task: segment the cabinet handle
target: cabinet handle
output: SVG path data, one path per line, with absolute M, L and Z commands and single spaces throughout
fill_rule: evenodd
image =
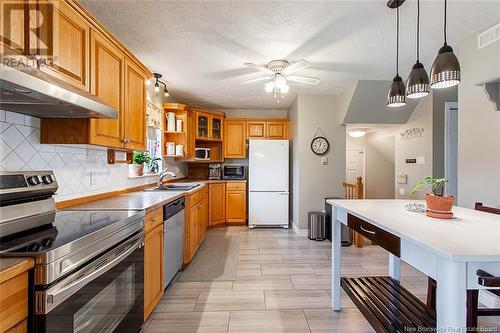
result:
M 373 231 L 366 229 L 362 226 L 360 226 L 360 228 L 361 230 L 370 234 L 375 235 L 375 234 L 377 232 Z

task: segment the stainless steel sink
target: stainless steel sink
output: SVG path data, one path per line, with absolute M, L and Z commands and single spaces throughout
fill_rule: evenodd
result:
M 150 188 L 143 190 L 146 191 L 187 191 L 195 188 L 200 186 L 202 184 L 171 184 L 160 187 Z

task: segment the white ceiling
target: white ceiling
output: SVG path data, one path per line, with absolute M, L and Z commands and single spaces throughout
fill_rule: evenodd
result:
M 192 103 L 222 108 L 283 109 L 289 106 L 297 94 L 339 94 L 352 82 L 358 80 L 391 80 L 395 73 L 395 12 L 385 7 L 386 0 L 358 1 L 254 1 L 158 1 L 82 0 L 83 5 L 91 12 L 141 60 L 153 71 L 163 73 L 173 97 L 179 102 Z M 285 59 L 292 62 L 303 58 L 313 63 L 311 67 L 296 73 L 321 78 L 319 86 L 309 86 L 292 83 L 290 92 L 283 103 L 276 104 L 272 95 L 264 92 L 264 82 L 242 85 L 241 81 L 257 77 L 261 74 L 244 67 L 243 62 L 264 64 L 274 59 Z M 466 36 L 487 28 L 500 21 L 500 1 L 450 0 L 448 7 L 448 43 L 457 49 L 457 42 Z M 442 23 L 443 1 L 422 0 L 421 59 L 428 70 L 442 42 Z M 401 75 L 405 77 L 415 61 L 415 31 L 416 1 L 407 0 L 401 9 Z

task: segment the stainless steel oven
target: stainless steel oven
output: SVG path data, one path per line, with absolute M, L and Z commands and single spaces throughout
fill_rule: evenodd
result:
M 52 285 L 44 286 L 35 286 L 34 295 L 34 323 L 35 331 L 41 333 L 64 332 L 139 332 L 143 321 L 143 306 L 144 302 L 143 287 L 144 265 L 144 235 L 142 231 L 105 253 L 97 257 L 88 264 Z
M 55 211 L 53 195 L 59 186 L 52 171 L 31 171 L 27 172 L 0 172 L 0 257 L 33 257 L 36 266 L 30 275 L 28 331 L 44 333 L 69 332 L 139 332 L 143 323 L 144 293 L 143 289 L 144 271 L 144 211 L 119 210 L 111 211 Z

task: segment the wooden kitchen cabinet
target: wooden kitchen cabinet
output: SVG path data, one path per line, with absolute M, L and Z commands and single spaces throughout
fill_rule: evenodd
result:
M 146 233 L 144 249 L 144 320 L 147 319 L 163 295 L 164 288 L 163 283 L 163 262 L 164 264 L 163 255 L 164 248 L 163 239 L 163 223 L 160 223 L 152 230 Z
M 208 225 L 213 226 L 225 222 L 225 198 L 226 184 L 222 182 L 218 183 L 209 184 L 209 197 L 208 201 L 209 205 L 209 221 Z
M 246 182 L 228 182 L 226 185 L 225 203 L 226 209 L 226 221 L 229 223 L 237 223 L 246 224 Z
M 247 139 L 265 139 L 266 137 L 266 122 L 262 121 L 249 121 L 246 123 L 247 133 Z
M 185 239 L 184 256 L 184 264 L 189 263 L 195 255 L 205 236 L 206 229 L 208 224 L 208 186 L 205 186 L 200 189 L 186 198 L 187 202 L 186 207 L 190 207 L 186 211 Z
M 201 140 L 222 141 L 223 137 L 223 121 L 224 117 L 222 115 L 199 111 L 195 111 L 196 135 L 196 139 Z
M 42 57 L 48 52 L 52 59 L 49 65 L 40 66 L 40 70 L 49 74 L 63 81 L 88 92 L 90 91 L 90 71 L 89 67 L 90 59 L 89 43 L 90 37 L 90 23 L 85 20 L 85 18 L 63 1 L 50 1 L 51 6 L 46 6 L 47 2 L 41 2 L 37 9 L 41 12 L 44 18 L 52 16 L 52 24 L 44 24 L 41 33 L 41 42 L 50 43 L 51 50 L 47 51 L 41 49 L 37 52 Z M 48 10 L 52 10 L 52 15 L 48 15 Z M 51 32 L 46 30 L 51 28 Z
M 29 311 L 28 307 L 29 291 L 29 270 L 34 267 L 34 263 L 32 259 L 28 258 L 0 258 L 5 269 L 0 272 L 0 332 L 27 332 L 27 319 Z
M 33 18 L 29 18 L 29 2 L 25 0 L 0 0 L 0 16 L 2 19 L 0 26 L 0 50 L 1 54 L 10 58 L 27 61 L 26 56 L 30 54 L 29 50 L 30 44 L 29 37 L 29 23 Z
M 287 139 L 288 137 L 288 122 L 286 121 L 268 121 L 270 122 L 266 122 L 266 138 L 269 139 Z
M 235 120 L 226 120 L 224 126 L 225 127 L 224 156 L 226 158 L 246 158 L 246 125 L 245 121 Z
M 90 133 L 90 143 L 93 144 L 117 148 L 123 148 L 125 144 L 125 137 L 123 133 L 124 119 L 124 68 L 125 56 L 111 41 L 96 31 L 91 31 L 91 65 L 92 71 L 91 92 L 108 105 L 118 110 L 119 115 L 117 119 L 94 119 L 90 120 L 91 124 Z
M 123 136 L 125 139 L 125 149 L 134 150 L 142 151 L 146 150 L 146 88 L 145 81 L 147 78 L 146 74 L 135 64 L 129 59 L 129 58 L 125 58 L 125 63 L 124 100 Z

